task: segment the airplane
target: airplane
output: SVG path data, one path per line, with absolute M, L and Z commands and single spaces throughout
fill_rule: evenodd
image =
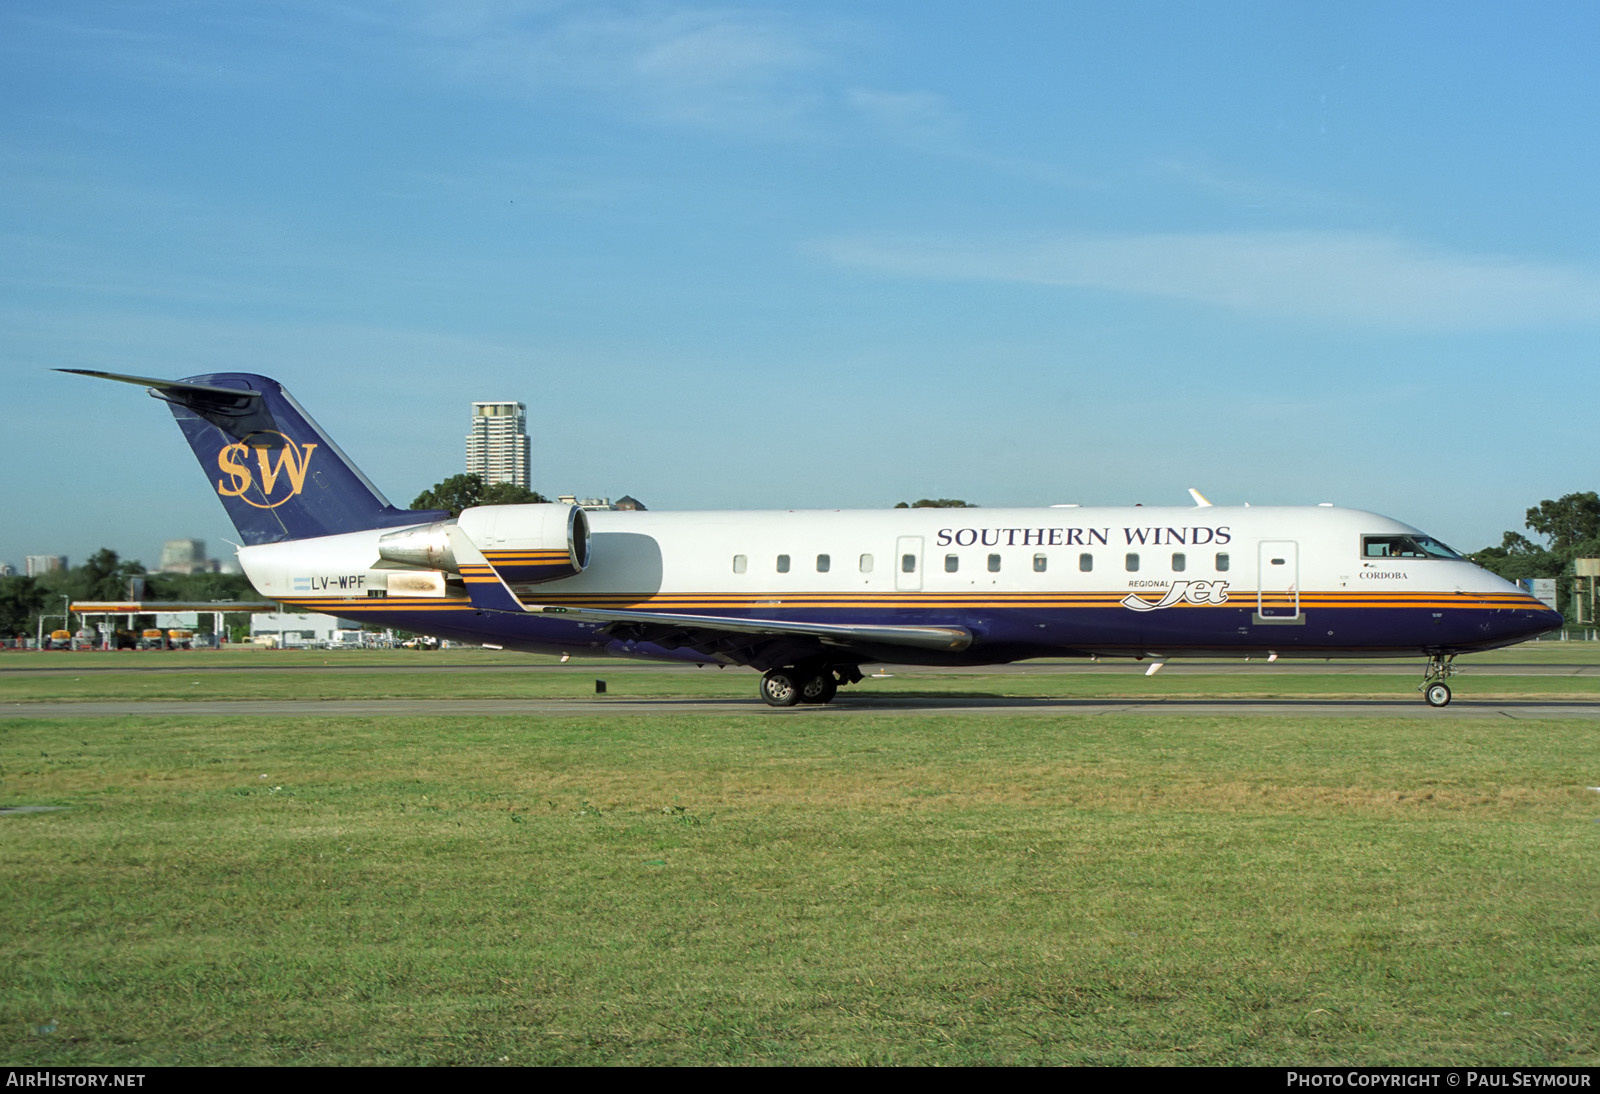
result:
M 1456 655 L 1514 644 L 1562 625 L 1562 615 L 1412 526 L 1367 512 L 1333 507 L 1220 507 L 1193 491 L 1194 507 L 1086 507 L 710 512 L 592 511 L 561 503 L 483 506 L 460 513 L 395 508 L 276 380 L 249 373 L 214 373 L 174 381 L 78 369 L 56 370 L 142 386 L 168 406 L 243 541 L 238 561 L 261 596 L 315 612 L 532 653 L 591 653 L 749 667 L 761 672 L 759 696 L 774 707 L 832 702 L 840 686 L 861 683 L 863 665 L 976 666 L 1043 657 L 1129 657 L 1152 660 L 1151 674 L 1172 657 L 1233 655 L 1279 657 L 1426 656 L 1422 695 L 1432 707 L 1447 706 Z

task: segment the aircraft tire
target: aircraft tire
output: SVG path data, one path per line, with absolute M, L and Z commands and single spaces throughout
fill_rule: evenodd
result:
M 799 689 L 800 693 L 800 702 L 810 704 L 825 704 L 831 702 L 837 694 L 838 685 L 831 670 L 825 669 L 804 678 Z
M 772 669 L 762 676 L 759 687 L 760 697 L 769 705 L 777 707 L 791 707 L 801 700 L 801 689 L 792 670 Z
M 1449 704 L 1452 697 L 1450 688 L 1442 683 L 1433 683 L 1426 688 L 1424 694 L 1426 702 L 1432 707 L 1443 707 Z

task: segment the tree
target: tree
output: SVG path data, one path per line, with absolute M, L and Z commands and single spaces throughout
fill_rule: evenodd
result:
M 1558 603 L 1566 603 L 1571 591 L 1573 560 L 1582 557 L 1600 557 L 1600 494 L 1591 491 L 1570 493 L 1556 500 L 1546 499 L 1525 511 L 1526 527 L 1548 539 L 1548 546 L 1540 546 L 1519 533 L 1507 530 L 1499 547 L 1486 548 L 1470 556 L 1473 561 L 1494 573 L 1510 580 L 1530 578 L 1557 578 Z
M 484 484 L 480 475 L 469 473 L 449 477 L 420 494 L 411 504 L 412 509 L 446 509 L 454 516 L 459 516 L 464 509 L 482 505 L 503 505 L 547 502 L 543 496 L 526 488 L 507 483 Z
M 32 633 L 33 621 L 37 612 L 44 606 L 46 594 L 35 578 L 24 576 L 0 577 L 0 636 L 12 636 Z
M 1600 538 L 1600 494 L 1592 491 L 1566 495 L 1555 501 L 1547 499 L 1526 511 L 1526 526 L 1550 540 L 1550 554 L 1560 557 L 1564 564 L 1578 556 L 1576 549 L 1579 544 Z
M 144 566 L 136 560 L 121 561 L 115 550 L 102 547 L 80 565 L 64 571 L 52 571 L 39 576 L 40 587 L 47 596 L 68 596 L 75 600 L 120 600 L 127 597 L 129 577 L 145 574 Z
M 1475 563 L 1508 580 L 1556 576 L 1563 566 L 1548 550 L 1533 543 L 1518 533 L 1507 530 L 1499 547 L 1486 548 L 1469 556 Z
M 547 499 L 540 494 L 527 488 L 508 483 L 492 483 L 484 488 L 481 505 L 499 505 L 545 503 Z
M 260 598 L 243 574 L 208 573 L 189 574 L 152 574 L 148 576 L 147 595 L 153 599 L 168 599 L 186 601 L 254 600 Z
M 909 504 L 905 502 L 896 503 L 895 508 L 975 508 L 980 507 L 975 504 L 956 499 L 930 499 L 924 498 Z
M 74 568 L 68 591 L 77 599 L 94 600 L 116 600 L 127 596 L 128 578 L 146 573 L 143 565 L 134 559 L 123 563 L 116 552 L 108 548 L 101 548 L 79 567 Z

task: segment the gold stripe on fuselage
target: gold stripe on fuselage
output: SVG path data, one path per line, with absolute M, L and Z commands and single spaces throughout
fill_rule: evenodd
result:
M 737 612 L 808 609 L 898 609 L 975 611 L 1009 609 L 1116 608 L 1128 594 L 1128 590 L 1076 593 L 808 593 L 721 594 L 707 593 L 540 596 L 536 590 L 522 599 L 538 606 L 647 611 L 674 613 L 714 611 Z M 1322 591 L 1294 593 L 1241 591 L 1221 605 L 1178 603 L 1169 608 L 1238 608 L 1258 605 L 1281 608 L 1299 604 L 1301 610 L 1401 609 L 1422 610 L 1528 609 L 1539 603 L 1523 595 L 1495 593 L 1400 592 L 1388 593 Z M 283 602 L 332 611 L 357 608 L 363 611 L 440 611 L 472 607 L 470 600 L 455 598 L 354 597 L 285 598 Z M 465 584 L 496 584 L 501 580 L 486 567 L 463 567 Z M 1161 587 L 1131 591 L 1152 596 L 1164 592 Z

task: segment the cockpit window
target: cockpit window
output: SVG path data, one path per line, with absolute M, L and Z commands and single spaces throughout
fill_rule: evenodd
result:
M 1463 556 L 1441 542 L 1425 535 L 1368 535 L 1362 537 L 1362 557 L 1366 559 L 1417 559 L 1422 558 L 1459 559 Z

